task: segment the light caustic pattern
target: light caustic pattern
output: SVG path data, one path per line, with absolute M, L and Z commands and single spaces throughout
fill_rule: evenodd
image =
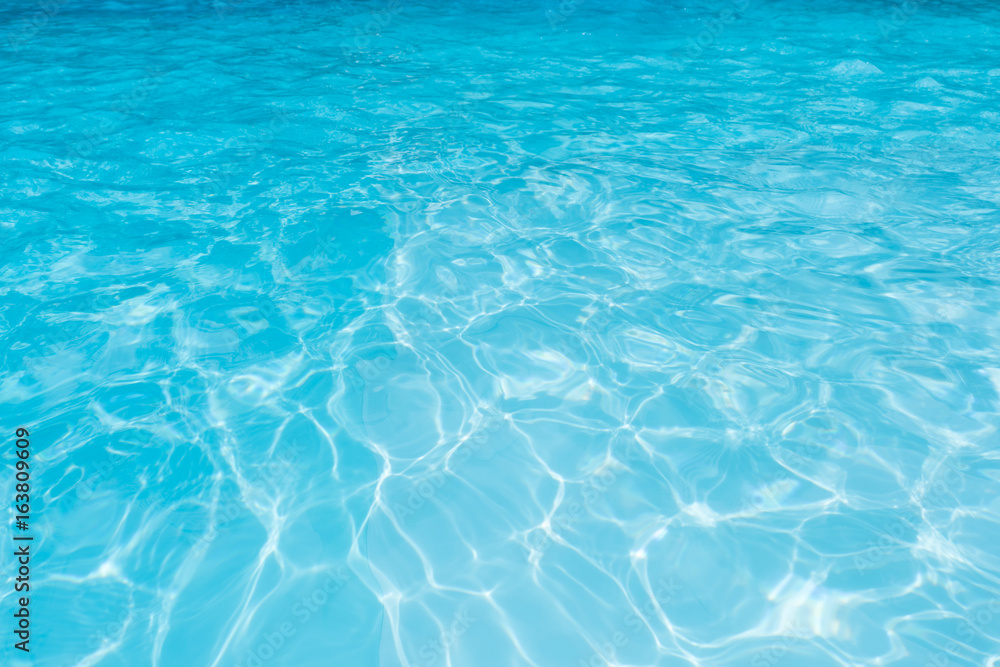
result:
M 167 2 L 85 3 L 4 6 L 0 119 L 5 424 L 31 426 L 40 503 L 33 666 L 601 666 L 1000 665 L 1000 528 L 996 496 L 1000 377 L 998 11 L 992 2 L 614 2 Z M 29 664 L 5 645 L 4 664 Z

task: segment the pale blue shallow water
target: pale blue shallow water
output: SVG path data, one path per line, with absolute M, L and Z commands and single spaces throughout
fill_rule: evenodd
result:
M 47 5 L 5 4 L 0 12 L 0 127 L 4 434 L 31 429 L 35 487 L 32 656 L 11 648 L 12 582 L 3 586 L 3 664 L 51 666 L 651 666 L 1000 665 L 1000 435 L 1000 161 L 1000 11 L 993 2 L 563 1 L 129 3 L 57 0 Z M 3 578 L 14 571 L 5 524 Z M 13 473 L 3 475 L 3 500 L 13 496 Z

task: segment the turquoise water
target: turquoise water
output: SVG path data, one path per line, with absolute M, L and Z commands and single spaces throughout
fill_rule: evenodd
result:
M 1000 519 L 998 445 L 1000 378 L 1000 110 L 1000 8 L 989 2 L 628 1 L 132 2 L 56 1 L 40 5 L 6 3 L 0 11 L 0 134 L 5 434 L 28 427 L 34 451 L 32 655 L 12 650 L 13 550 L 3 546 L 4 666 L 429 667 L 1000 665 Z M 13 497 L 13 472 L 2 476 L 4 498 Z M 12 463 L 13 434 L 2 453 Z

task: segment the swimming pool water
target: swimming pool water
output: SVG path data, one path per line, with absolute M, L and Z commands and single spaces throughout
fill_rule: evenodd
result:
M 36 500 L 32 655 L 15 651 L 5 624 L 4 665 L 385 667 L 1000 665 L 1000 505 L 997 500 L 1000 375 L 999 7 L 989 2 L 510 0 L 332 2 L 56 0 L 38 5 L 5 3 L 0 11 L 0 134 L 5 426 L 31 429 Z M 4 618 L 10 620 L 14 587 L 3 586 Z

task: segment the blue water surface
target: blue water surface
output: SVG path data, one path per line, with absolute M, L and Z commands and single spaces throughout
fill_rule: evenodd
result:
M 1000 665 L 1000 159 L 1000 5 L 989 1 L 621 0 L 217 0 L 53 0 L 0 7 L 0 196 L 4 429 L 2 498 L 13 498 L 14 429 L 29 428 L 33 450 L 32 654 L 13 649 L 13 549 L 2 547 L 3 664 L 15 667 L 291 667 L 914 666 Z

